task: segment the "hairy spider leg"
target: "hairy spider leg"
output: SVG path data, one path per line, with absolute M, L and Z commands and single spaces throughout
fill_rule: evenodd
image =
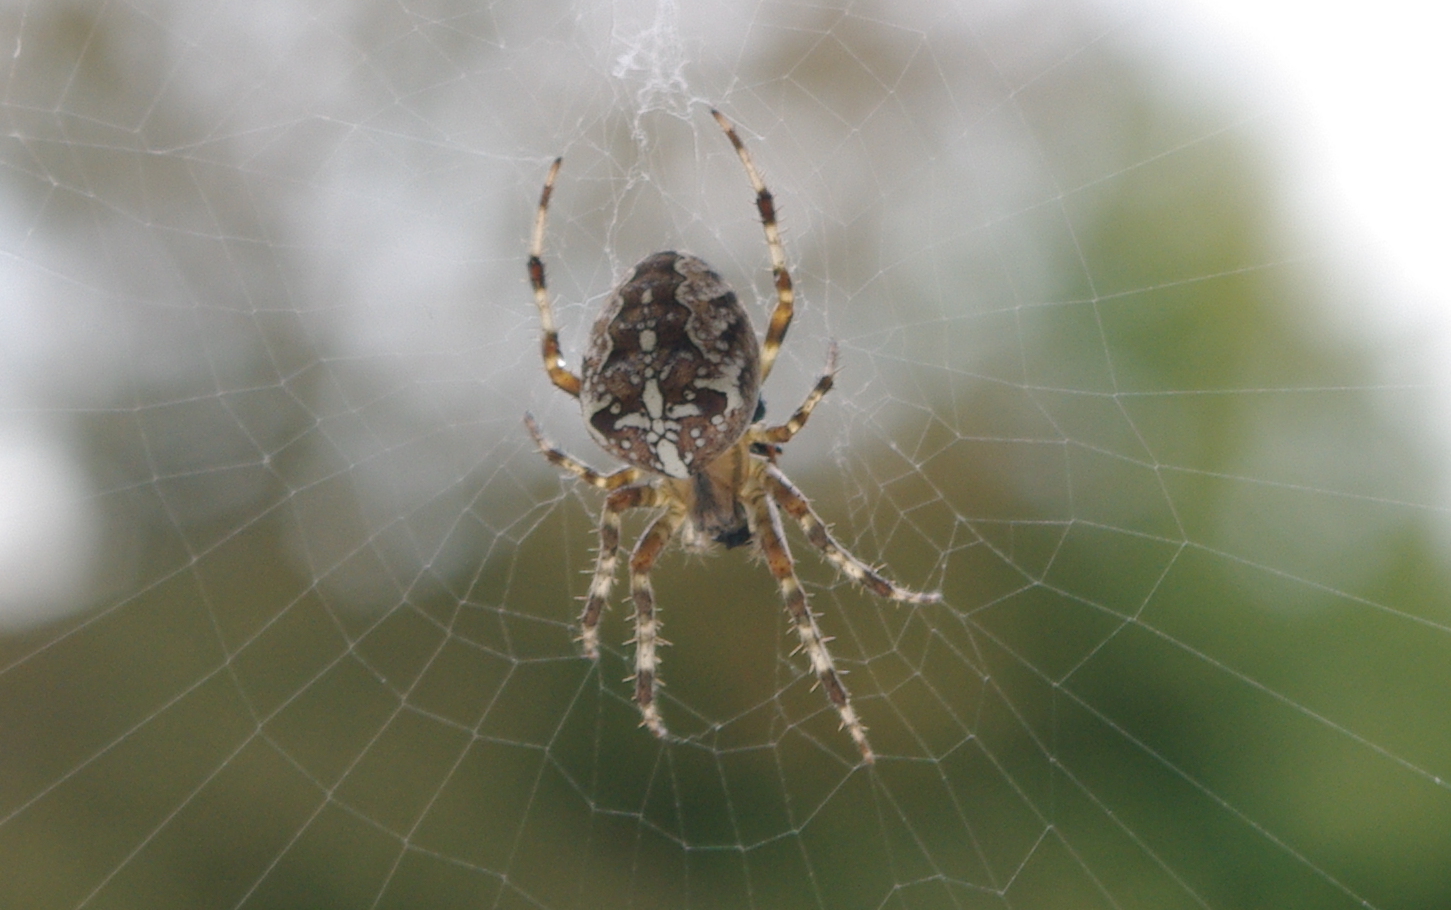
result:
M 762 383 L 768 377 L 792 319 L 794 306 L 793 284 L 787 266 L 775 211 L 773 196 L 767 188 L 748 151 L 730 121 L 719 110 L 711 109 L 711 114 L 726 134 L 742 163 L 756 195 L 756 204 L 767 240 L 777 298 L 777 304 L 771 316 L 765 339 L 761 347 L 760 372 Z
M 625 467 L 608 474 L 600 474 L 551 444 L 542 434 L 532 415 L 525 413 L 525 423 L 538 448 L 550 462 L 595 487 L 610 492 L 601 516 L 599 529 L 600 545 L 589 593 L 579 620 L 581 648 L 589 659 L 598 659 L 598 624 L 612 586 L 620 537 L 622 513 L 632 508 L 654 506 L 657 498 L 656 489 L 648 486 L 629 486 L 638 480 L 641 472 L 632 467 Z
M 532 415 L 526 412 L 525 423 L 538 448 L 551 463 L 569 472 L 585 482 L 601 490 L 610 491 L 637 482 L 641 477 L 641 472 L 633 467 L 623 467 L 607 474 L 602 474 L 590 468 L 555 446 L 545 438 Z
M 667 731 L 655 701 L 659 661 L 658 648 L 669 643 L 659 636 L 661 624 L 656 614 L 649 572 L 685 517 L 683 511 L 672 508 L 654 521 L 637 543 L 631 557 L 631 592 L 635 607 L 635 636 L 633 640 L 635 651 L 635 700 L 642 716 L 642 724 L 658 737 L 667 737 Z
M 790 441 L 806 424 L 811 414 L 822 399 L 834 386 L 834 379 L 837 368 L 837 345 L 833 341 L 829 348 L 826 370 L 801 404 L 784 424 L 756 431 L 753 441 L 765 442 L 774 445 L 782 445 Z
M 866 728 L 857 715 L 827 647 L 827 640 L 820 631 L 795 572 L 789 548 L 783 535 L 778 512 L 770 497 L 762 496 L 753 505 L 754 531 L 771 573 L 776 579 L 785 607 L 791 618 L 800 640 L 800 650 L 805 653 L 820 684 L 840 716 L 841 722 L 857 746 L 864 761 L 870 765 L 876 758 L 866 735 Z
M 562 164 L 562 158 L 556 158 L 552 164 L 542 190 L 536 216 L 527 268 L 536 304 L 539 311 L 543 328 L 542 355 L 546 370 L 555 385 L 572 396 L 578 397 L 581 385 L 581 379 L 567 368 L 562 357 L 558 333 L 548 295 L 542 254 L 548 206 L 556 177 Z
M 880 597 L 901 602 L 924 604 L 935 603 L 941 600 L 941 592 L 921 593 L 902 587 L 882 576 L 840 545 L 831 535 L 826 525 L 814 511 L 807 499 L 775 465 L 765 465 L 764 470 L 767 484 L 771 497 L 795 519 L 804 531 L 808 540 L 840 571 L 853 581 Z
M 629 509 L 654 506 L 657 501 L 656 489 L 646 486 L 634 486 L 615 490 L 607 498 L 598 529 L 600 543 L 591 583 L 579 621 L 581 647 L 585 655 L 593 660 L 599 657 L 599 639 L 598 626 L 613 584 L 621 533 L 621 516 Z

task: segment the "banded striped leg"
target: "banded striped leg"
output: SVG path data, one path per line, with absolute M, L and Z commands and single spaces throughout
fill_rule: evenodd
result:
M 612 587 L 621 530 L 621 514 L 629 509 L 654 505 L 657 497 L 653 488 L 628 486 L 639 479 L 640 471 L 629 466 L 607 474 L 600 474 L 551 444 L 544 436 L 531 414 L 525 413 L 525 423 L 537 446 L 549 461 L 595 487 L 610 492 L 601 515 L 599 531 L 600 546 L 589 592 L 579 620 L 581 646 L 585 656 L 593 660 L 598 658 L 598 625 Z
M 650 507 L 656 503 L 656 491 L 650 487 L 633 486 L 615 490 L 607 498 L 601 515 L 599 529 L 600 544 L 590 587 L 579 621 L 581 647 L 586 657 L 597 661 L 599 654 L 599 639 L 598 626 L 613 584 L 621 532 L 621 515 L 632 508 Z
M 754 533 L 771 571 L 778 583 L 785 606 L 795 626 L 800 642 L 800 650 L 805 652 L 819 681 L 841 718 L 841 723 L 858 747 L 864 761 L 869 764 L 874 762 L 875 756 L 866 735 L 866 728 L 857 716 L 850 702 L 849 696 L 827 648 L 827 639 L 822 635 L 795 573 L 790 551 L 782 533 L 779 515 L 773 502 L 762 496 L 755 505 L 753 511 Z
M 711 114 L 726 134 L 742 163 L 756 195 L 756 204 L 766 237 L 778 300 L 771 317 L 767 333 L 760 352 L 760 366 L 762 383 L 769 375 L 793 316 L 794 296 L 792 281 L 787 268 L 774 207 L 773 196 L 766 187 L 749 153 L 729 120 L 717 110 L 712 109 Z
M 544 365 L 553 383 L 571 396 L 578 397 L 582 381 L 564 365 L 557 329 L 548 296 L 542 257 L 547 210 L 556 177 L 562 164 L 562 158 L 555 158 L 547 175 L 538 206 L 527 267 L 536 305 L 539 310 L 543 329 L 542 354 Z
M 834 341 L 829 348 L 826 370 L 803 402 L 784 424 L 764 429 L 758 433 L 760 440 L 775 445 L 781 445 L 791 440 L 805 425 L 815 407 L 834 386 L 834 378 L 837 368 L 837 346 Z
M 919 593 L 902 587 L 880 575 L 840 545 L 830 534 L 825 524 L 814 511 L 805 497 L 775 465 L 764 465 L 769 495 L 799 523 L 810 542 L 819 549 L 836 568 L 852 580 L 878 596 L 895 601 L 922 604 L 935 603 L 941 600 L 941 592 Z
M 657 652 L 659 647 L 669 643 L 658 635 L 661 624 L 656 617 L 653 592 L 649 576 L 651 569 L 684 518 L 683 513 L 673 509 L 655 520 L 637 543 L 631 557 L 631 587 L 635 608 L 635 699 L 642 716 L 642 724 L 658 737 L 665 738 L 667 731 L 655 702 L 659 661 Z
M 621 468 L 608 474 L 600 474 L 553 445 L 543 435 L 532 415 L 526 412 L 524 419 L 527 427 L 538 448 L 551 463 L 567 471 L 583 481 L 601 490 L 610 491 L 635 483 L 640 479 L 640 471 L 632 467 Z

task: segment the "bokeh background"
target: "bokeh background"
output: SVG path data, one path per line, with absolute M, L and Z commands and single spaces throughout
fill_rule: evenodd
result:
M 1213 32 L 1189 8 L 1058 3 L 604 3 L 21 0 L 0 5 L 0 320 L 0 907 L 300 907 L 1435 907 L 1451 902 L 1451 592 L 1447 553 L 1447 351 L 1432 268 L 1407 278 L 1401 244 L 1345 218 L 1300 98 L 1232 30 Z M 598 496 L 564 481 L 531 449 L 520 415 L 532 409 L 555 440 L 596 466 L 609 466 L 537 363 L 538 326 L 522 263 L 546 163 L 564 153 L 546 254 L 569 359 L 619 273 L 649 251 L 676 246 L 705 256 L 766 315 L 769 264 L 744 177 L 707 107 L 733 117 L 776 194 L 802 307 L 766 396 L 776 415 L 804 396 L 837 339 L 841 380 L 782 463 L 856 552 L 945 601 L 917 609 L 883 604 L 844 585 L 798 540 L 799 566 L 882 760 L 864 769 L 793 649 L 770 575 L 744 552 L 664 558 L 655 580 L 667 627 L 664 745 L 640 731 L 628 697 L 628 623 L 618 595 L 598 668 L 577 657 L 571 627 L 592 561 Z

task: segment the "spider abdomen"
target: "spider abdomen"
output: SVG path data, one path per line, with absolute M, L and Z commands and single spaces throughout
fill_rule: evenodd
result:
M 702 471 L 741 438 L 756 413 L 760 381 L 760 347 L 748 317 L 731 288 L 699 258 L 683 253 L 659 252 L 639 262 L 631 277 L 614 290 L 591 332 L 581 374 L 580 402 L 591 434 L 610 454 L 638 467 L 681 480 Z

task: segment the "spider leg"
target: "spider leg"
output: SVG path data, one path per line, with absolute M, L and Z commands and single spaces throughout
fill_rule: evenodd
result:
M 941 601 L 941 592 L 919 593 L 902 587 L 882 576 L 844 548 L 832 537 L 823 521 L 814 511 L 806 498 L 775 465 L 766 464 L 764 468 L 769 493 L 800 525 L 811 543 L 818 548 L 835 567 L 852 580 L 878 596 L 895 601 L 921 604 L 934 603 Z
M 658 737 L 665 738 L 667 731 L 655 702 L 657 686 L 658 647 L 667 644 L 659 635 L 660 623 L 655 614 L 654 599 L 649 574 L 654 564 L 684 518 L 683 513 L 672 509 L 656 519 L 637 543 L 631 557 L 631 588 L 635 609 L 635 699 L 642 717 L 642 724 Z
M 546 439 L 531 414 L 525 412 L 525 423 L 538 448 L 551 463 L 567 471 L 587 483 L 599 489 L 607 491 L 615 490 L 637 482 L 641 475 L 638 469 L 631 467 L 622 468 L 607 474 L 598 473 L 555 446 Z
M 749 153 L 729 120 L 717 110 L 712 109 L 711 114 L 726 134 L 743 164 L 756 195 L 756 204 L 763 226 L 769 251 L 777 296 L 777 304 L 772 314 L 760 355 L 760 374 L 762 383 L 770 373 L 780 347 L 793 316 L 794 294 L 791 277 L 788 271 L 775 213 L 773 197 L 765 185 Z
M 826 370 L 803 402 L 783 425 L 765 428 L 756 432 L 758 441 L 779 445 L 789 442 L 805 425 L 815 407 L 834 386 L 834 378 L 837 368 L 837 345 L 833 341 L 829 348 Z
M 582 381 L 565 366 L 561 352 L 558 333 L 548 295 L 542 258 L 547 209 L 555 180 L 562 163 L 562 158 L 556 158 L 550 168 L 541 195 L 536 217 L 527 267 L 536 305 L 539 310 L 543 328 L 542 355 L 545 368 L 554 384 L 572 396 L 578 397 Z
M 612 588 L 621 533 L 621 517 L 624 512 L 634 508 L 650 507 L 656 504 L 656 490 L 647 486 L 633 486 L 615 490 L 608 496 L 600 519 L 599 530 L 600 544 L 590 587 L 579 621 L 581 647 L 586 657 L 597 661 L 599 654 L 599 640 L 598 625 Z
M 827 639 L 822 635 L 795 573 L 793 560 L 782 532 L 779 513 L 769 496 L 760 496 L 753 505 L 754 531 L 759 546 L 778 585 L 787 610 L 795 626 L 803 650 L 806 654 L 819 681 L 839 715 L 842 724 L 858 747 L 864 761 L 869 764 L 874 762 L 875 756 L 866 735 L 866 728 L 854 711 L 847 690 L 838 673 L 827 647 Z

